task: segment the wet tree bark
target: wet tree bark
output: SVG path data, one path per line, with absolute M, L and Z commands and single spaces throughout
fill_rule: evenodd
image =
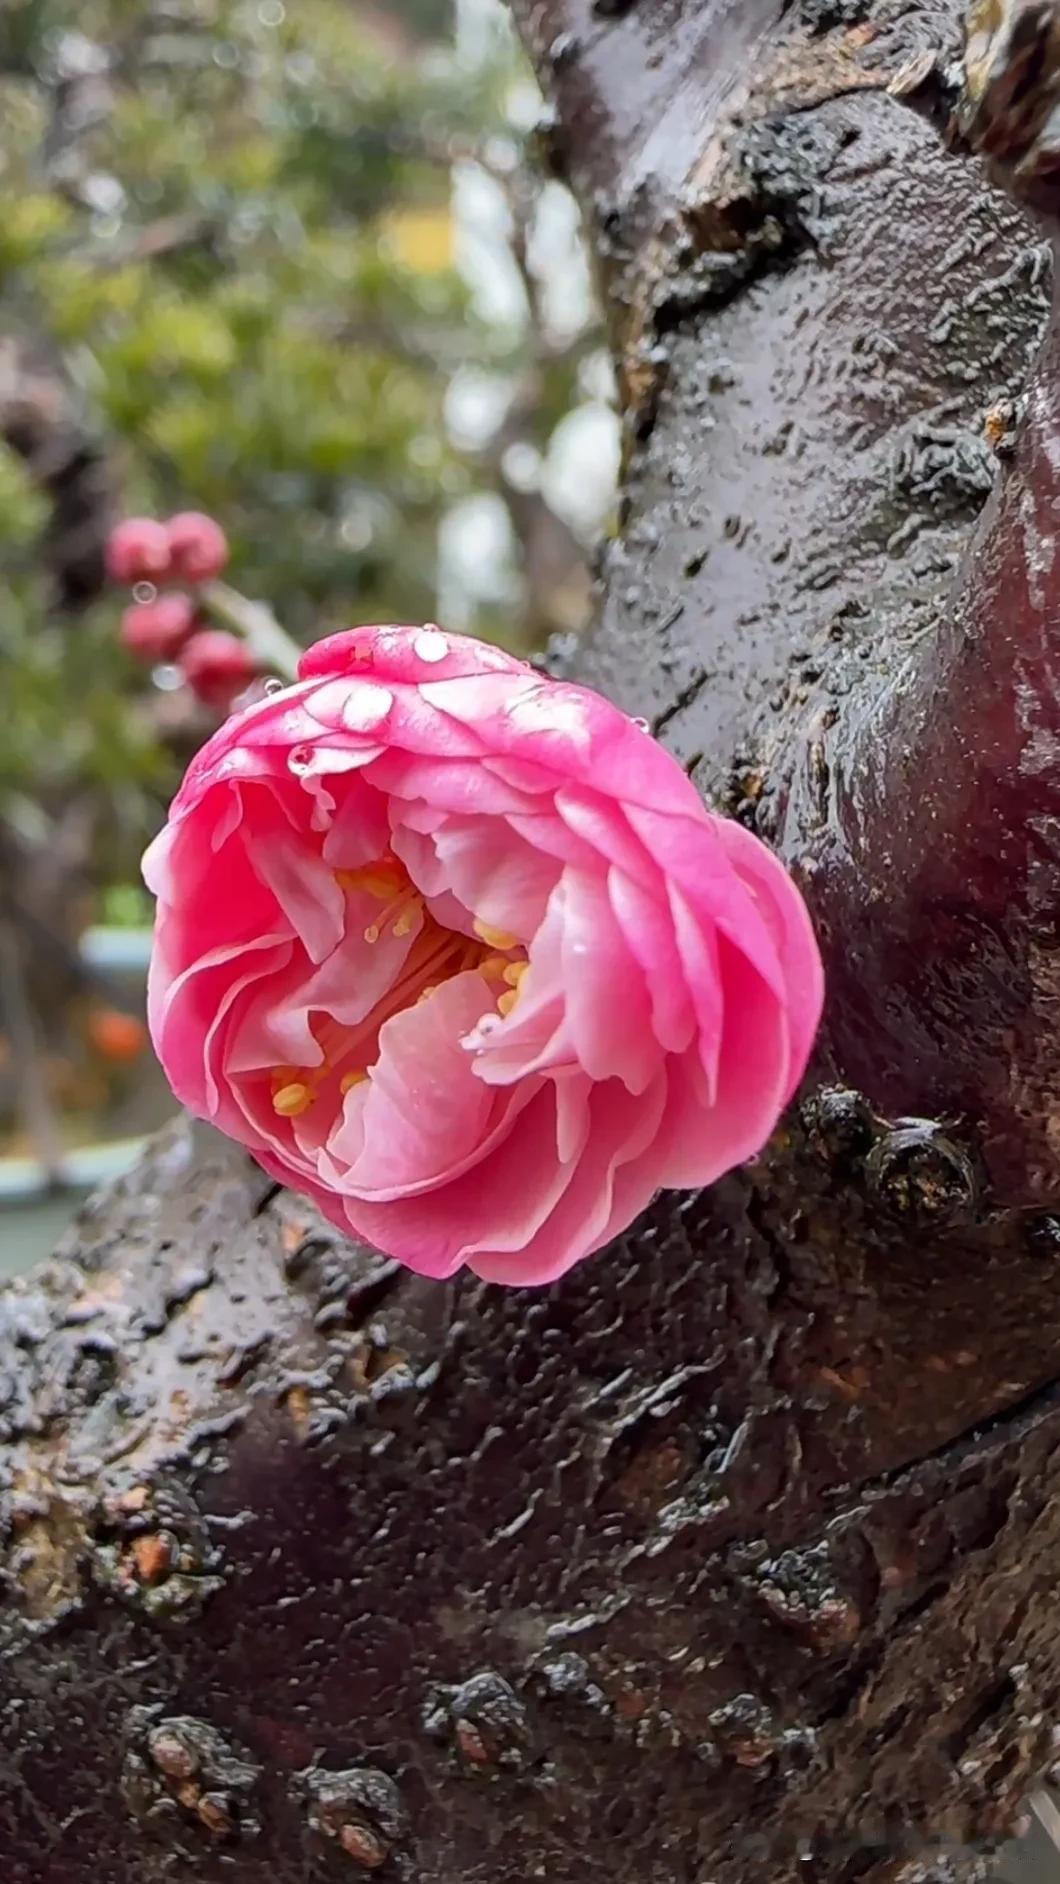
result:
M 963 1877 L 1051 1761 L 1060 1704 L 1060 1044 L 1060 638 L 1057 571 L 1060 367 L 1048 330 L 1051 259 L 1043 233 L 937 133 L 959 100 L 960 8 L 895 0 L 518 0 L 516 11 L 556 112 L 549 143 L 583 199 L 609 300 L 627 424 L 621 535 L 608 552 L 601 623 L 576 670 L 654 723 L 712 800 L 779 844 L 813 899 L 830 965 L 830 1010 L 814 1077 L 763 1158 L 705 1195 L 663 1200 L 616 1248 L 539 1294 L 424 1282 L 341 1242 L 210 1135 L 176 1125 L 128 1180 L 88 1208 L 57 1257 L 0 1304 L 4 1606 L 0 1610 L 0 1825 L 9 1884 L 387 1877 L 431 1884 L 686 1884 Z M 1052 6 L 980 4 L 967 127 L 1047 199 Z M 1000 75 L 979 69 L 1008 34 Z

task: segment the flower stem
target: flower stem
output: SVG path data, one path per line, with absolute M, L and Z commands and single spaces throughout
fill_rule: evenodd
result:
M 213 580 L 202 587 L 202 598 L 212 613 L 226 625 L 242 636 L 262 667 L 273 670 L 287 680 L 296 680 L 300 648 L 282 627 L 266 605 L 246 598 L 241 593 L 220 580 Z

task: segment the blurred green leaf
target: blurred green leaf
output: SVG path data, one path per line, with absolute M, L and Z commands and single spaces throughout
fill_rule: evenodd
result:
M 488 136 L 513 137 L 505 113 L 522 64 L 509 43 L 470 66 L 451 55 L 449 0 L 397 0 L 386 8 L 335 0 L 5 0 L 0 12 L 0 332 L 31 333 L 53 350 L 104 435 L 125 510 L 163 516 L 192 506 L 216 513 L 232 541 L 231 581 L 267 600 L 294 635 L 306 640 L 356 619 L 429 619 L 438 611 L 438 533 L 456 501 L 497 487 L 497 464 L 458 452 L 446 430 L 445 401 L 455 374 L 486 364 L 512 378 L 526 370 L 533 336 L 484 320 L 454 262 L 451 155 Z M 41 548 L 50 524 L 47 498 L 12 454 L 0 451 L 0 666 L 5 674 L 5 738 L 0 744 L 0 810 L 32 797 L 47 816 L 78 791 L 104 808 L 97 874 L 116 910 L 201 724 L 185 729 L 116 641 L 122 597 L 109 597 L 75 621 L 56 617 Z M 575 361 L 531 361 L 538 393 L 534 438 L 541 446 L 578 397 Z M 467 624 L 495 636 L 512 630 L 496 595 L 514 593 L 512 577 L 469 606 Z

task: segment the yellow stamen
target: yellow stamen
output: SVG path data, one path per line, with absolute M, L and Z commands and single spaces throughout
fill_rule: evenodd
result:
M 500 996 L 497 1003 L 498 1012 L 505 1018 L 511 1013 L 519 997 L 519 989 L 511 988 Z
M 409 883 L 406 876 L 400 883 L 388 887 L 383 893 L 388 899 L 386 907 L 377 921 L 369 925 L 363 932 L 365 941 L 371 945 L 376 943 L 386 928 L 392 923 L 395 936 L 402 938 L 410 934 L 424 910 L 423 899 Z
M 518 989 L 529 967 L 529 962 L 524 960 L 506 964 L 503 969 L 503 979 L 512 989 Z
M 507 957 L 495 953 L 484 956 L 477 964 L 479 971 L 488 978 L 503 978 L 508 965 Z
M 335 871 L 336 880 L 344 890 L 361 890 L 381 901 L 388 901 L 406 887 L 408 882 L 407 874 L 401 864 L 382 861 L 350 870 Z
M 493 950 L 506 951 L 518 945 L 518 937 L 507 931 L 488 924 L 476 918 L 473 924 L 475 934 Z
M 334 1094 L 336 1083 L 342 1095 L 371 1077 L 362 1062 L 373 1053 L 373 1043 L 385 1022 L 415 1001 L 424 1001 L 455 975 L 489 962 L 497 986 L 510 962 L 502 955 L 488 953 L 481 942 L 439 927 L 406 877 L 395 899 L 365 932 L 367 941 L 376 941 L 390 922 L 408 925 L 397 932 L 404 933 L 420 920 L 422 929 L 412 941 L 405 962 L 387 993 L 360 1022 L 350 1026 L 325 1013 L 314 1014 L 310 1025 L 324 1060 L 318 1067 L 272 1066 L 271 1073 L 273 1103 L 278 1114 L 291 1117 L 300 1115 L 326 1092 Z M 433 977 L 424 986 L 423 976 Z

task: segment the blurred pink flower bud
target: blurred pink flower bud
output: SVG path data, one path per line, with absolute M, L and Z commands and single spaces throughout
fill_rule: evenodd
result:
M 118 524 L 108 538 L 105 555 L 107 573 L 111 581 L 127 587 L 141 581 L 155 581 L 169 573 L 171 564 L 170 538 L 165 526 L 149 518 L 129 518 Z
M 244 689 L 257 672 L 256 664 L 244 640 L 224 629 L 205 629 L 196 633 L 181 651 L 179 663 L 190 686 L 203 702 L 214 707 L 227 708 L 238 693 Z
M 225 567 L 229 559 L 229 546 L 224 532 L 211 516 L 198 512 L 185 512 L 172 517 L 167 527 L 168 543 L 173 567 L 180 578 L 192 583 L 199 583 L 215 579 Z
M 120 637 L 123 644 L 135 657 L 152 663 L 175 660 L 180 650 L 193 631 L 196 619 L 195 603 L 186 594 L 173 592 L 158 596 L 154 601 L 132 605 L 124 611 L 121 622 Z

